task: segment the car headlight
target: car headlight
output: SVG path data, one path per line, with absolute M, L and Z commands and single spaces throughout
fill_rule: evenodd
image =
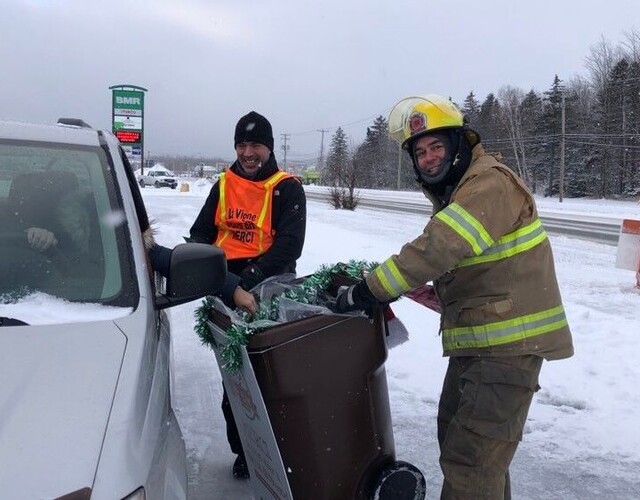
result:
M 146 500 L 146 496 L 145 492 L 144 487 L 140 487 L 133 492 L 122 499 L 123 500 Z

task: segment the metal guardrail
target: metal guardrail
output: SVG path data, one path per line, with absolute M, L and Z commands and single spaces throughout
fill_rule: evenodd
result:
M 561 216 L 540 212 L 540 218 L 546 230 L 551 233 L 569 236 L 607 244 L 617 245 L 621 225 L 608 219 L 591 216 L 570 218 L 572 216 Z M 359 206 L 374 209 L 431 216 L 432 207 L 426 199 L 420 202 L 410 199 L 402 200 L 388 196 L 381 198 L 372 196 L 367 193 L 360 193 Z M 306 196 L 308 200 L 329 202 L 329 192 L 327 188 L 322 190 L 306 190 Z

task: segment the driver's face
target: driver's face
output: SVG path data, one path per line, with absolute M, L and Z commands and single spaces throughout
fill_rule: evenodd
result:
M 425 174 L 429 176 L 434 176 L 438 174 L 442 168 L 446 154 L 446 148 L 444 143 L 438 137 L 426 135 L 417 139 L 415 145 L 414 154 L 418 168 Z

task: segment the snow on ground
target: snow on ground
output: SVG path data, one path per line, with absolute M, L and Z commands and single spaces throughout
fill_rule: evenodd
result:
M 640 499 L 640 365 L 637 361 L 640 351 L 640 291 L 634 287 L 635 273 L 615 268 L 616 246 L 551 235 L 559 281 L 576 348 L 575 357 L 543 364 L 540 383 L 542 388 L 534 398 L 524 436 L 511 469 L 513 498 L 531 499 Z M 232 479 L 230 470 L 233 459 L 226 442 L 224 423 L 219 407 L 221 395 L 220 375 L 212 352 L 200 344 L 193 330 L 193 313 L 199 302 L 171 308 L 177 389 L 175 400 L 189 455 L 190 499 L 252 499 L 248 483 Z M 394 311 L 410 331 L 410 341 L 390 351 L 386 365 L 397 458 L 417 465 L 427 478 L 427 498 L 438 498 L 441 481 L 436 434 L 437 403 L 447 361 L 442 356 L 436 314 L 404 298 L 393 304 Z M 402 244 L 418 235 L 426 222 L 423 216 L 358 209 L 354 212 L 334 210 L 324 203 L 309 201 L 308 206 L 307 239 L 297 270 L 300 276 L 312 273 L 322 265 L 353 259 L 380 261 L 399 250 Z M 191 183 L 189 192 L 147 188 L 142 190 L 150 215 L 155 219 L 159 243 L 171 246 L 182 242 L 211 187 L 206 180 Z M 537 200 L 541 213 L 585 214 L 640 219 L 640 204 L 602 200 Z

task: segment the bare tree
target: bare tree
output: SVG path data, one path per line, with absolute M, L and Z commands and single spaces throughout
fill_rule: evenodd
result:
M 640 33 L 637 29 L 633 29 L 628 32 L 625 32 L 626 40 L 622 44 L 626 53 L 631 61 L 636 61 L 640 60 Z
M 522 103 L 524 99 L 524 92 L 517 88 L 508 85 L 502 87 L 498 92 L 498 99 L 501 103 L 500 112 L 500 116 L 508 135 L 508 139 L 512 149 L 515 160 L 517 172 L 527 185 L 531 186 L 531 176 L 526 161 L 525 146 L 523 140 L 522 113 Z
M 590 53 L 585 60 L 585 65 L 591 75 L 591 82 L 597 92 L 602 91 L 607 83 L 610 74 L 614 66 L 621 55 L 621 51 L 619 47 L 615 47 L 602 36 L 600 41 L 590 47 Z

